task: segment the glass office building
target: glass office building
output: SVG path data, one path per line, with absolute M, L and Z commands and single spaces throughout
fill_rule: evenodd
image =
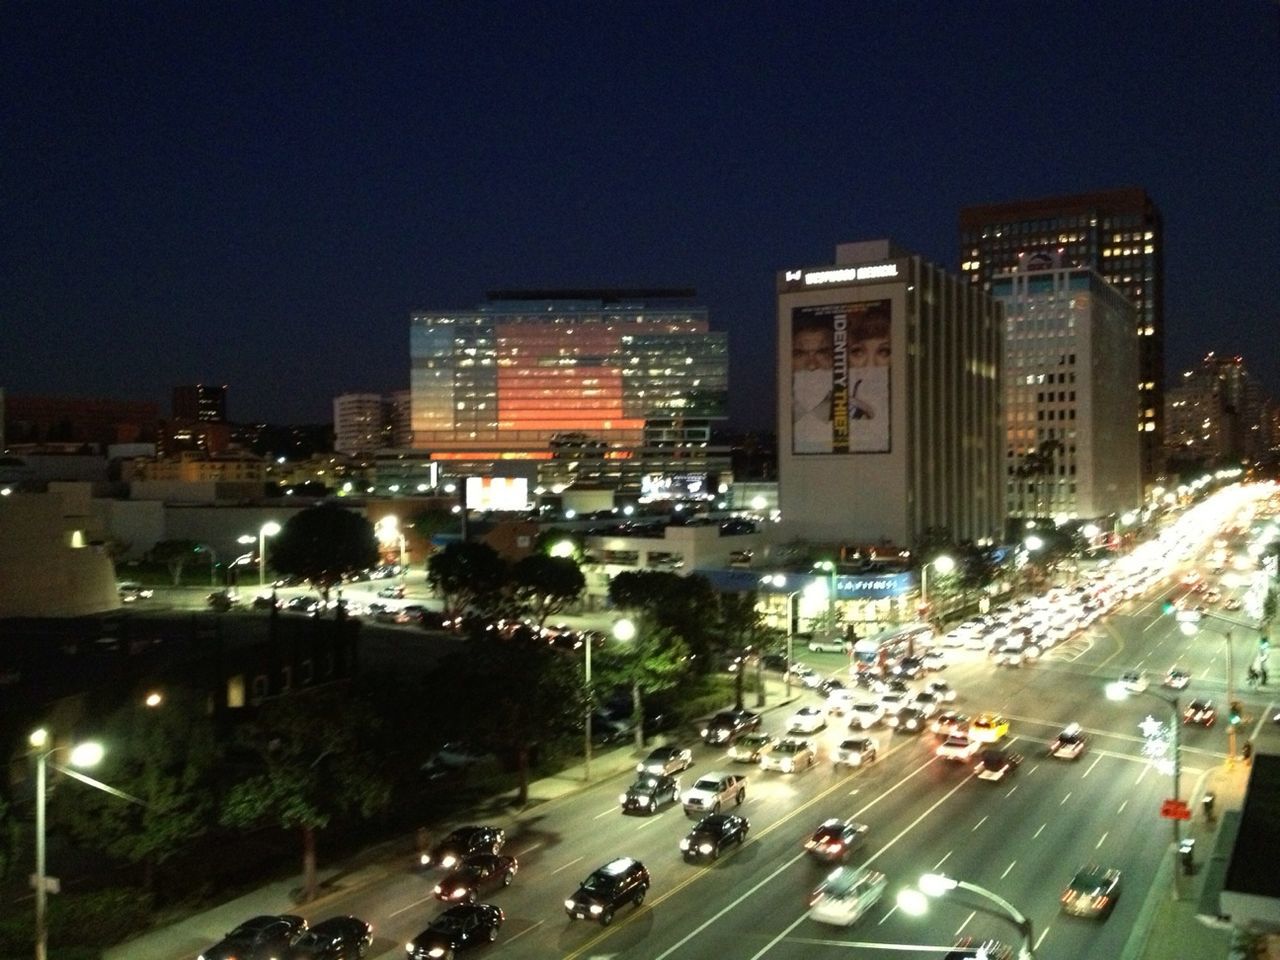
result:
M 411 414 L 414 446 L 456 466 L 449 473 L 494 474 L 498 463 L 536 462 L 537 481 L 547 486 L 589 483 L 639 490 L 647 477 L 674 472 L 705 475 L 727 471 L 727 452 L 710 448 L 711 424 L 726 417 L 727 375 L 727 335 L 710 330 L 706 308 L 692 303 L 692 291 L 630 291 L 497 292 L 475 310 L 415 313 L 411 325 Z

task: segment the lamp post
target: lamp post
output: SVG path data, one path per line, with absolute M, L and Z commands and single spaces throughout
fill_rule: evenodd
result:
M 216 587 L 216 571 L 218 564 L 216 550 L 207 544 L 200 543 L 195 546 L 194 552 L 201 553 L 207 553 L 210 558 L 210 587 Z
M 73 766 L 90 767 L 100 762 L 103 754 L 102 745 L 92 742 L 86 742 L 70 747 L 51 746 L 49 731 L 41 728 L 32 732 L 28 739 L 36 760 L 36 839 L 35 862 L 35 960 L 47 960 L 47 892 L 51 885 L 46 875 L 46 832 L 47 768 L 54 753 L 60 750 L 69 750 L 69 761 Z M 94 785 L 98 782 L 76 776 Z M 54 763 L 55 769 L 65 769 Z
M 1106 696 L 1112 700 L 1125 700 L 1134 692 L 1141 693 L 1165 703 L 1170 709 L 1170 748 L 1172 755 L 1172 800 L 1180 799 L 1180 734 L 1181 714 L 1177 695 L 1167 696 L 1152 690 L 1133 691 L 1119 682 L 1106 685 Z M 1175 857 L 1181 845 L 1180 819 L 1170 818 L 1172 828 L 1173 850 Z M 1180 897 L 1178 874 L 1176 868 L 1174 872 L 1173 897 L 1176 901 Z
M 828 576 L 827 611 L 828 636 L 834 636 L 836 632 L 836 617 L 835 613 L 836 595 L 836 565 L 834 561 L 824 560 L 813 563 L 813 569 L 825 572 Z
M 929 898 L 943 897 L 958 889 L 971 893 L 995 905 L 998 911 L 978 905 L 977 909 L 1003 917 L 1018 926 L 1022 940 L 1017 960 L 1035 960 L 1033 928 L 1031 920 L 1006 900 L 993 892 L 978 885 L 944 875 L 931 873 L 922 875 L 916 888 L 907 888 L 899 892 L 897 899 L 898 906 L 906 913 L 918 916 L 927 913 Z
M 1235 701 L 1234 690 L 1234 675 L 1232 627 L 1237 626 L 1252 628 L 1252 624 L 1208 611 L 1184 611 L 1178 613 L 1179 628 L 1183 634 L 1189 637 L 1194 636 L 1201 627 L 1210 627 L 1209 621 L 1216 621 L 1228 625 L 1221 633 L 1225 640 L 1227 649 L 1226 668 L 1226 698 L 1228 707 Z M 1229 722 L 1227 726 L 1228 730 L 1228 765 L 1234 765 L 1237 754 L 1236 724 Z
M 922 563 L 921 568 L 921 605 L 923 609 L 925 622 L 929 622 L 928 579 L 928 571 L 931 566 L 941 575 L 945 576 L 954 572 L 956 565 L 953 558 L 946 554 L 935 557 L 933 560 Z
M 281 530 L 280 523 L 270 521 L 260 527 L 259 534 L 259 587 L 265 587 L 265 576 L 266 538 L 278 534 Z
M 793 603 L 801 592 L 801 588 L 786 593 L 786 641 L 784 671 L 784 696 L 791 697 L 791 675 L 790 671 L 792 660 L 794 632 Z M 761 578 L 761 582 L 768 585 L 783 588 L 787 586 L 787 577 L 782 574 L 770 574 Z

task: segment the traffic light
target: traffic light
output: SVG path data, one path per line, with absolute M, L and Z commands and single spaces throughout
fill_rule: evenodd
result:
M 1164 600 L 1161 606 L 1161 612 L 1166 615 L 1172 613 L 1177 609 L 1175 599 L 1170 597 Z
M 1266 634 L 1259 636 L 1258 646 L 1260 650 L 1264 652 L 1269 651 L 1269 640 Z
M 1232 726 L 1239 725 L 1241 721 L 1241 709 L 1239 701 L 1232 701 L 1229 708 L 1228 721 Z

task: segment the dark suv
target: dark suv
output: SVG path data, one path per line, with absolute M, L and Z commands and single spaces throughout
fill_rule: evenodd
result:
M 706 743 L 716 745 L 730 743 L 742 734 L 760 727 L 761 719 L 759 715 L 743 708 L 720 712 L 710 719 L 701 731 L 701 736 Z
M 616 911 L 629 902 L 639 907 L 643 902 L 650 884 L 650 876 L 643 864 L 633 858 L 623 857 L 609 862 L 596 870 L 584 880 L 574 895 L 565 901 L 566 912 L 572 919 L 594 919 L 606 926 L 610 924 Z

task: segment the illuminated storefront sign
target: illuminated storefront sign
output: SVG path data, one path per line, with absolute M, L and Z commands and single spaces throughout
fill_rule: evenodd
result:
M 855 267 L 840 268 L 810 272 L 803 275 L 803 282 L 807 286 L 834 284 L 863 280 L 894 278 L 899 276 L 898 263 L 889 263 Z M 798 271 L 789 271 L 786 275 L 787 280 L 799 279 Z

